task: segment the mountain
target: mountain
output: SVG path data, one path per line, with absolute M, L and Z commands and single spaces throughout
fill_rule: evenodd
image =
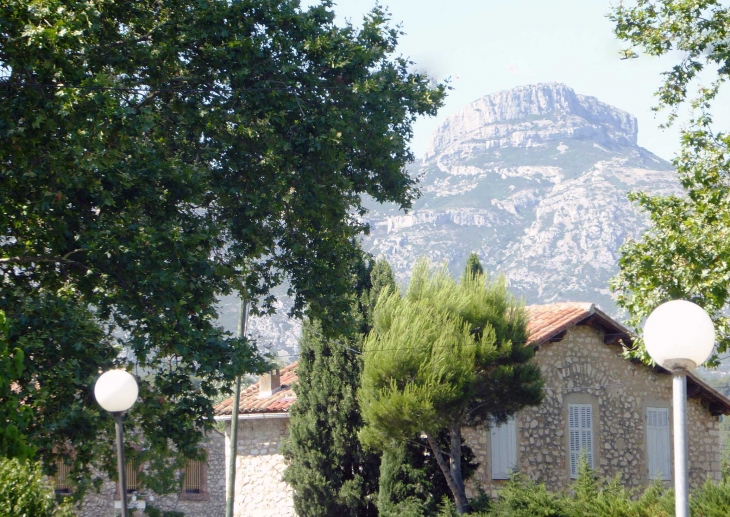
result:
M 459 274 L 470 251 L 477 251 L 487 271 L 505 273 L 514 292 L 525 297 L 528 304 L 562 301 L 593 301 L 611 314 L 617 314 L 606 283 L 617 271 L 617 250 L 626 238 L 638 237 L 648 222 L 625 197 L 633 189 L 660 194 L 681 192 L 670 164 L 637 145 L 638 125 L 634 116 L 587 96 L 578 94 L 565 85 L 552 83 L 521 87 L 485 96 L 446 119 L 434 133 L 422 162 L 412 167 L 411 173 L 419 178 L 422 195 L 408 214 L 387 205 L 369 204 L 368 220 L 372 231 L 363 240 L 364 248 L 377 256 L 383 255 L 392 265 L 400 282 L 406 282 L 415 259 L 426 254 L 436 263 L 446 263 L 452 272 Z M 295 354 L 299 324 L 278 316 L 252 320 L 252 333 L 287 356 Z M 223 300 L 223 320 L 228 328 L 235 328 L 235 302 Z
M 492 94 L 481 98 L 445 120 L 432 137 L 424 159 L 415 172 L 421 180 L 422 196 L 409 214 L 398 213 L 391 207 L 372 205 L 369 221 L 374 230 L 364 241 L 366 250 L 389 259 L 401 281 L 407 278 L 410 266 L 418 256 L 427 255 L 438 263 L 447 262 L 451 271 L 460 272 L 470 251 L 476 251 L 489 271 L 506 273 L 513 291 L 525 297 L 529 304 L 562 301 L 593 301 L 612 314 L 616 312 L 607 287 L 608 280 L 617 272 L 618 249 L 626 238 L 637 237 L 646 228 L 647 220 L 627 201 L 626 192 L 638 190 L 660 193 L 681 192 L 670 164 L 637 145 L 638 124 L 632 115 L 574 91 L 563 84 L 538 84 Z

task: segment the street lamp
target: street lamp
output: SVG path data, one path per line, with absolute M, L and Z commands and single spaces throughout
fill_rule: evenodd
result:
M 660 305 L 649 316 L 644 327 L 644 339 L 647 351 L 655 362 L 671 372 L 673 377 L 673 411 L 675 478 L 675 512 L 677 517 L 689 517 L 686 400 L 686 374 L 705 362 L 710 356 L 713 350 L 715 341 L 715 328 L 709 316 L 702 308 L 691 302 L 682 300 L 675 300 Z
M 119 487 L 122 513 L 122 517 L 129 517 L 126 501 L 126 475 L 124 462 L 123 431 L 122 419 L 125 412 L 132 407 L 138 397 L 138 385 L 133 376 L 124 370 L 110 370 L 101 375 L 97 381 L 94 390 L 95 398 L 102 408 L 112 413 L 115 421 L 118 463 Z

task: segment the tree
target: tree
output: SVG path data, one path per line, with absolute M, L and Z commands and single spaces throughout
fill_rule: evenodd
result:
M 11 349 L 8 345 L 7 334 L 8 323 L 4 313 L 0 310 L 0 414 L 3 424 L 0 428 L 0 457 L 24 460 L 32 456 L 35 452 L 32 447 L 28 445 L 24 432 L 32 416 L 27 406 L 22 403 L 18 396 L 18 381 L 23 371 L 24 359 L 24 352 L 18 348 Z
M 449 497 L 451 492 L 426 440 L 418 436 L 405 441 L 393 443 L 383 451 L 381 460 L 378 498 L 378 509 L 380 517 L 423 517 L 438 514 L 440 505 L 445 497 Z M 474 461 L 474 454 L 469 446 L 461 445 L 461 468 L 464 481 L 468 480 L 473 474 L 478 466 Z M 440 449 L 448 448 L 449 434 L 441 431 L 438 438 Z
M 21 461 L 16 458 L 9 459 L 2 457 L 0 461 L 0 516 L 72 517 L 75 515 L 68 500 L 61 505 L 57 505 L 53 488 L 49 485 L 47 476 L 42 473 L 40 464 L 26 461 Z
M 300 358 L 297 368 L 298 382 L 294 389 L 298 399 L 291 411 L 291 423 L 285 456 L 290 462 L 284 477 L 294 490 L 294 503 L 297 514 L 301 516 L 365 516 L 378 514 L 373 497 L 377 491 L 380 460 L 375 452 L 363 450 L 358 438 L 358 433 L 363 424 L 356 398 L 362 367 L 362 340 L 372 326 L 368 316 L 381 289 L 395 289 L 394 275 L 387 262 L 381 259 L 374 263 L 364 257 L 355 265 L 356 323 L 349 333 L 332 338 L 327 336 L 319 319 L 305 322 L 300 343 Z
M 727 351 L 730 344 L 730 320 L 725 316 L 730 294 L 730 270 L 727 265 L 730 254 L 730 190 L 727 185 L 730 168 L 730 134 L 714 130 L 710 104 L 730 74 L 730 43 L 728 36 L 729 8 L 714 0 L 639 0 L 634 7 L 617 6 L 611 14 L 617 36 L 651 55 L 664 55 L 671 51 L 682 51 L 683 59 L 664 75 L 664 81 L 658 92 L 659 102 L 655 109 L 671 108 L 668 124 L 674 121 L 679 107 L 688 100 L 690 85 L 706 67 L 716 68 L 715 79 L 709 87 L 698 87 L 697 96 L 689 99 L 694 114 L 689 126 L 682 131 L 681 149 L 674 161 L 685 196 L 654 196 L 643 193 L 632 193 L 629 198 L 649 215 L 650 229 L 637 241 L 627 241 L 621 249 L 620 272 L 611 282 L 619 306 L 628 310 L 630 316 L 628 323 L 640 336 L 642 322 L 656 306 L 671 299 L 689 299 L 706 309 L 714 321 L 718 337 L 718 354 Z M 641 345 L 628 353 L 651 362 Z M 716 354 L 709 363 L 716 364 L 718 358 Z
M 413 158 L 407 146 L 416 116 L 435 113 L 443 100 L 444 86 L 431 87 L 427 76 L 408 72 L 408 61 L 393 56 L 400 32 L 389 27 L 387 14 L 378 7 L 368 14 L 361 28 L 335 26 L 331 1 L 303 10 L 296 0 L 87 2 L 68 0 L 7 0 L 0 5 L 0 265 L 3 278 L 0 307 L 9 316 L 8 347 L 25 352 L 19 395 L 36 415 L 26 433 L 50 466 L 54 455 L 74 449 L 74 476 L 80 483 L 89 463 L 103 460 L 105 470 L 114 478 L 111 444 L 112 419 L 95 405 L 90 388 L 100 370 L 122 366 L 140 373 L 142 403 L 136 404 L 126 418 L 144 437 L 152 470 L 163 467 L 171 445 L 183 455 L 193 456 L 203 431 L 212 425 L 212 398 L 237 375 L 265 367 L 254 345 L 233 338 L 216 325 L 216 296 L 236 292 L 255 301 L 260 311 L 272 310 L 271 287 L 287 281 L 295 301 L 293 313 L 322 319 L 327 329 L 345 329 L 349 323 L 350 265 L 359 252 L 353 238 L 365 229 L 361 193 L 408 208 L 417 191 L 403 167 Z M 148 479 L 170 479 L 151 474 Z
M 482 266 L 479 260 L 477 253 L 471 252 L 468 257 L 467 260 L 464 273 L 465 276 L 469 275 L 471 276 L 484 275 L 484 271 Z
M 428 260 L 421 260 L 416 265 L 408 288 L 403 298 L 396 292 L 380 296 L 375 310 L 373 329 L 365 341 L 363 374 L 358 396 L 365 424 L 360 437 L 369 446 L 383 449 L 392 443 L 402 442 L 424 434 L 455 501 L 459 514 L 469 512 L 461 466 L 462 426 L 494 421 L 502 422 L 526 405 L 539 404 L 542 399 L 540 370 L 529 361 L 534 351 L 526 345 L 526 310 L 508 293 L 503 277 L 488 281 L 484 276 L 467 274 L 457 283 L 444 268 L 432 273 Z M 448 434 L 448 454 L 443 453 L 438 438 L 441 431 Z

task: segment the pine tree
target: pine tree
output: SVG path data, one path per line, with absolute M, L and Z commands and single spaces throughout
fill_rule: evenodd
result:
M 371 309 L 383 289 L 396 290 L 394 275 L 384 259 L 373 264 L 364 260 L 356 264 L 355 287 L 359 294 L 355 319 L 350 334 L 329 338 L 327 331 L 318 320 L 305 322 L 300 343 L 300 359 L 297 369 L 299 380 L 295 390 L 298 398 L 291 411 L 290 437 L 285 449 L 285 455 L 290 463 L 283 478 L 294 488 L 294 503 L 297 514 L 302 517 L 341 516 L 374 516 L 378 514 L 374 497 L 377 491 L 380 459 L 376 453 L 364 451 L 358 439 L 358 432 L 363 425 L 356 399 L 362 367 L 362 338 L 369 331 Z
M 434 272 L 426 259 L 416 264 L 408 289 L 403 297 L 396 293 L 379 297 L 374 311 L 373 328 L 365 340 L 364 366 L 358 398 L 366 425 L 360 433 L 362 441 L 370 446 L 382 448 L 393 442 L 403 442 L 423 433 L 453 496 L 459 515 L 471 511 L 466 498 L 462 462 L 462 426 L 489 420 L 503 421 L 523 407 L 540 403 L 543 395 L 539 368 L 528 361 L 533 355 L 532 348 L 525 347 L 527 314 L 523 306 L 508 293 L 505 279 L 488 280 L 482 275 L 465 274 L 457 284 L 445 268 Z M 442 448 L 440 436 L 448 432 L 448 453 Z

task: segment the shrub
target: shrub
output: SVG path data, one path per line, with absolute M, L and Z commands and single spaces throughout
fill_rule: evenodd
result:
M 184 517 L 184 513 L 177 511 L 164 511 L 149 505 L 145 509 L 145 513 L 151 517 Z
M 57 504 L 54 491 L 48 482 L 47 476 L 42 473 L 40 463 L 24 462 L 14 459 L 0 458 L 0 517 L 74 517 L 70 502 L 66 501 L 62 504 Z

